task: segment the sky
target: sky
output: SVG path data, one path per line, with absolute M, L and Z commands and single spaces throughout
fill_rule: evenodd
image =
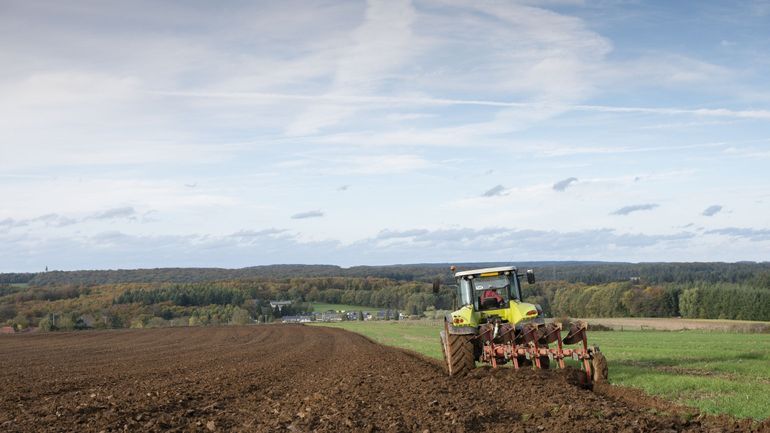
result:
M 350 265 L 437 262 L 563 260 L 644 261 L 767 261 L 770 257 L 770 1 L 698 2 L 584 0 L 541 1 L 372 0 L 368 1 L 49 1 L 3 0 L 0 4 L 0 264 L 0 272 L 183 266 L 231 268 L 276 263 L 313 263 Z

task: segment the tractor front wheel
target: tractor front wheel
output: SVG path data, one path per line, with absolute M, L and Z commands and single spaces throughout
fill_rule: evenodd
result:
M 475 368 L 474 351 L 474 346 L 471 340 L 474 336 L 470 335 L 454 335 L 444 331 L 441 336 L 443 353 L 449 375 L 452 376 L 461 376 L 466 374 L 471 370 Z

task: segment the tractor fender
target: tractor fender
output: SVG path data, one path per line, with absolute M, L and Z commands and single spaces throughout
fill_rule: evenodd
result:
M 454 326 L 452 323 L 452 317 L 450 312 L 445 315 L 445 322 L 447 326 L 447 330 L 448 330 L 450 334 L 456 335 L 460 335 L 477 334 L 477 328 L 470 326 Z

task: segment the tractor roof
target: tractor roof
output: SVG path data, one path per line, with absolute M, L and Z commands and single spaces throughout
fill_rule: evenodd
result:
M 459 277 L 471 275 L 476 275 L 485 273 L 502 272 L 509 271 L 516 272 L 517 268 L 514 266 L 505 266 L 501 267 L 486 268 L 471 270 L 463 271 L 455 273 L 455 277 Z

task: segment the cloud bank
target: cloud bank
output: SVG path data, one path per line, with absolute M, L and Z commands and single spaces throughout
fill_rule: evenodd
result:
M 639 233 L 619 233 L 610 229 L 603 229 L 566 232 L 489 227 L 482 229 L 463 228 L 437 229 L 383 230 L 375 236 L 347 244 L 336 240 L 304 241 L 299 235 L 283 229 L 243 230 L 220 236 L 200 234 L 178 235 L 134 235 L 119 231 L 104 231 L 92 235 L 39 237 L 29 233 L 22 235 L 0 235 L 0 256 L 8 257 L 0 270 L 39 270 L 46 266 L 60 270 L 83 269 L 82 260 L 87 259 L 89 269 L 186 266 L 242 267 L 270 263 L 325 263 L 342 265 L 400 263 L 408 256 L 411 262 L 464 261 L 494 261 L 547 259 L 562 260 L 612 253 L 617 257 L 674 245 L 682 247 L 696 235 L 684 232 L 660 235 L 650 235 Z

